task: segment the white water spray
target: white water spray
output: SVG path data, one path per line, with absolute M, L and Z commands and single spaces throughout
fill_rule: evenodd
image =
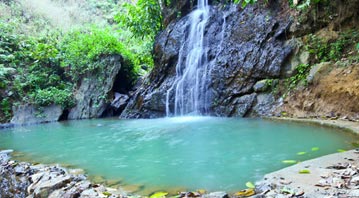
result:
M 204 30 L 209 17 L 209 11 L 208 0 L 198 0 L 197 9 L 191 12 L 190 17 L 190 24 L 188 37 L 179 52 L 179 58 L 176 67 L 176 78 L 173 85 L 171 87 L 167 92 L 166 103 L 166 112 L 167 116 L 173 115 L 178 116 L 189 114 L 199 115 L 199 114 L 208 112 L 209 97 L 207 92 L 208 72 L 207 52 L 204 46 Z M 174 108 L 172 113 L 170 109 L 170 96 L 173 91 L 174 93 Z

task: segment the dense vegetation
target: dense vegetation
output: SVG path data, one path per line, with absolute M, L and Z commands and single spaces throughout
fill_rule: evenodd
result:
M 0 10 L 11 9 L 10 14 L 0 15 L 0 103 L 1 107 L 0 116 L 0 122 L 8 122 L 12 115 L 12 106 L 29 103 L 41 106 L 52 104 L 57 104 L 65 108 L 71 107 L 74 103 L 73 92 L 82 77 L 88 73 L 101 71 L 103 65 L 97 63 L 102 57 L 118 54 L 122 55 L 125 63 L 122 69 L 133 82 L 142 71 L 141 66 L 146 64 L 146 68 L 151 67 L 153 63 L 150 51 L 150 40 L 139 39 L 132 37 L 132 33 L 126 27 L 104 23 L 100 26 L 91 25 L 91 22 L 86 22 L 82 25 L 76 25 L 67 29 L 63 27 L 57 28 L 52 24 L 47 23 L 49 16 L 39 15 L 26 10 L 33 19 L 31 22 L 26 19 L 30 16 L 25 16 L 25 5 L 17 1 L 13 2 L 1 3 Z M 107 13 L 112 13 L 114 8 L 118 6 L 115 1 L 109 1 L 101 4 L 95 1 L 88 1 L 93 6 Z

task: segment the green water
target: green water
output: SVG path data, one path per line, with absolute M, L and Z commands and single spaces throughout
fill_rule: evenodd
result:
M 241 189 L 247 181 L 256 181 L 265 174 L 287 166 L 280 161 L 291 159 L 301 161 L 336 152 L 340 149 L 350 149 L 353 136 L 349 134 L 331 129 L 298 124 L 260 120 L 204 117 L 184 117 L 182 118 L 168 118 L 144 120 L 123 120 L 111 119 L 74 121 L 48 124 L 9 129 L 0 131 L 0 148 L 13 149 L 25 153 L 34 160 L 43 163 L 60 163 L 69 164 L 85 169 L 89 175 L 100 175 L 108 179 L 123 179 L 126 184 L 139 184 L 152 189 L 165 189 L 181 187 L 191 190 L 200 189 L 233 191 Z M 310 151 L 314 147 L 319 147 L 319 151 Z M 298 152 L 308 152 L 304 155 L 297 155 Z

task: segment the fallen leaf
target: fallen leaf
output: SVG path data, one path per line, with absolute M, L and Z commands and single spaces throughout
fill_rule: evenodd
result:
M 301 174 L 310 174 L 310 170 L 307 169 L 303 169 L 298 172 Z
M 283 160 L 282 163 L 287 164 L 294 164 L 298 162 L 295 160 Z
M 242 197 L 247 197 L 251 196 L 255 194 L 255 192 L 253 188 L 248 188 L 250 189 L 246 189 L 238 192 L 234 194 L 235 196 Z
M 318 151 L 319 149 L 319 147 L 312 147 L 311 150 L 314 151 Z
M 169 194 L 166 192 L 157 192 L 153 194 L 149 197 L 152 198 L 163 198 L 167 195 Z
M 247 187 L 251 189 L 255 189 L 255 185 L 251 182 L 247 182 L 246 185 Z

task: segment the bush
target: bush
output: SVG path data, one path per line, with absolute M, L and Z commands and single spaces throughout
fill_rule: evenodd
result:
M 344 52 L 350 52 L 350 51 L 355 49 L 355 43 L 359 41 L 359 32 L 355 30 L 351 30 L 349 31 L 340 33 L 338 39 L 337 39 L 333 41 L 325 41 L 322 39 L 314 35 L 310 35 L 307 42 L 306 47 L 309 52 L 315 56 L 316 62 L 337 61 L 346 56 L 348 54 Z
M 70 107 L 74 105 L 75 103 L 74 99 L 73 99 L 71 90 L 67 89 L 61 89 L 54 87 L 48 87 L 50 88 L 43 89 L 39 89 L 32 93 L 30 96 L 34 103 L 39 105 L 42 106 L 46 106 L 52 104 L 56 104 L 66 108 L 66 107 Z
M 61 51 L 61 66 L 67 70 L 67 75 L 72 77 L 75 82 L 77 81 L 86 73 L 102 69 L 100 64 L 93 64 L 97 61 L 102 57 L 108 55 L 119 54 L 123 56 L 133 66 L 132 70 L 136 71 L 138 67 L 138 62 L 133 54 L 125 48 L 121 42 L 119 42 L 115 34 L 108 29 L 99 29 L 95 27 L 85 30 L 76 30 L 71 32 L 66 35 L 60 45 Z

